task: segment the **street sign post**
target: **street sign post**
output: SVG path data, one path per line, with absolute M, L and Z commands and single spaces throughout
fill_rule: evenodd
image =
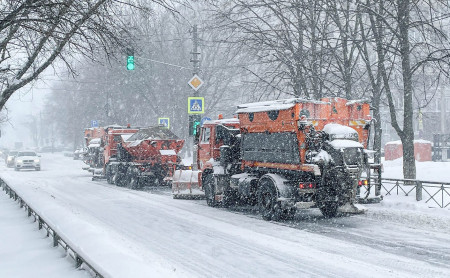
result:
M 202 97 L 188 97 L 188 114 L 204 114 L 204 98 Z
M 170 127 L 170 118 L 158 118 L 158 124 L 164 126 L 164 128 L 169 129 Z

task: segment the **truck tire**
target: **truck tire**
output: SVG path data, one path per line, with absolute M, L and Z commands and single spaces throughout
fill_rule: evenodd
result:
M 108 184 L 112 184 L 114 183 L 113 180 L 113 175 L 112 170 L 110 165 L 107 165 L 105 170 L 105 174 L 106 178 Z
M 134 176 L 131 176 L 129 179 L 129 185 L 130 189 L 139 189 L 140 187 L 140 182 L 138 178 Z
M 126 184 L 126 180 L 125 175 L 119 174 L 121 173 L 116 172 L 113 179 L 116 186 L 120 187 L 124 187 Z
M 266 177 L 262 177 L 259 181 L 258 192 L 258 207 L 263 219 L 268 221 L 272 220 L 277 221 L 281 219 L 283 212 L 281 208 L 281 203 L 277 200 L 278 198 L 275 185 L 271 178 Z
M 325 218 L 332 218 L 336 216 L 340 201 L 339 198 L 339 192 L 345 189 L 341 188 L 341 183 L 345 181 L 346 177 L 345 174 L 340 171 L 333 168 L 331 168 L 326 171 L 324 171 L 326 176 L 325 175 L 322 184 L 322 188 L 319 189 L 317 193 L 317 204 L 321 212 Z
M 204 177 L 203 185 L 205 192 L 205 196 L 207 203 L 208 206 L 212 207 L 216 207 L 217 205 L 217 203 L 215 199 L 215 183 L 214 178 L 212 174 L 206 174 L 205 179 Z

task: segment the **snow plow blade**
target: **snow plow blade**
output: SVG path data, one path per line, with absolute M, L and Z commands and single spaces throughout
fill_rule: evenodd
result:
M 201 171 L 195 170 L 197 171 L 191 170 L 175 170 L 174 172 L 172 184 L 172 194 L 174 199 L 197 199 L 204 198 L 205 194 L 199 184 L 198 179 L 198 175 Z
M 366 212 L 367 210 L 364 206 L 357 204 L 346 203 L 345 205 L 341 206 L 338 208 L 338 212 L 349 214 L 362 214 Z
M 383 197 L 381 196 L 376 196 L 378 197 L 361 198 L 358 199 L 358 203 L 363 204 L 371 204 L 380 203 L 383 199 Z

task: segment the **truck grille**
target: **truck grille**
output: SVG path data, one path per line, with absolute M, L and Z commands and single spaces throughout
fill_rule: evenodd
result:
M 360 149 L 358 148 L 346 148 L 344 151 L 344 156 L 345 164 L 350 165 L 361 165 L 362 163 L 362 153 Z
M 24 163 L 32 163 L 34 161 L 32 160 L 24 160 Z

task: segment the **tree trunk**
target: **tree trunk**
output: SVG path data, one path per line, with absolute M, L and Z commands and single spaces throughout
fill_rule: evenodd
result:
M 414 144 L 413 115 L 413 103 L 412 74 L 410 58 L 409 30 L 409 18 L 410 0 L 398 0 L 398 13 L 400 42 L 400 49 L 402 64 L 402 69 L 404 102 L 404 106 L 403 110 L 404 114 L 403 131 L 403 135 L 400 137 L 403 145 L 403 173 L 405 179 L 416 179 L 416 171 L 414 153 Z

